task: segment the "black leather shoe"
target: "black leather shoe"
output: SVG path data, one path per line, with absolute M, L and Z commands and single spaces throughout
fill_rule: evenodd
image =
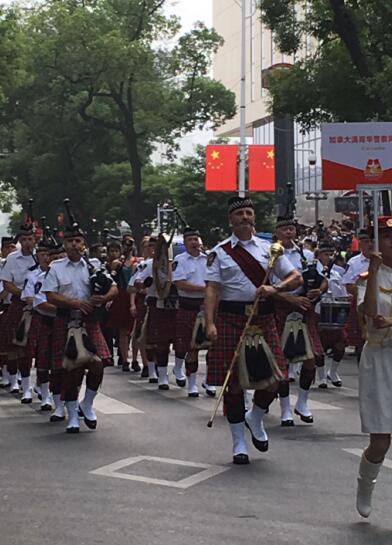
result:
M 192 393 L 188 393 L 188 397 L 193 398 L 195 398 L 199 397 L 199 393 L 197 392 L 190 392 Z
M 70 428 L 66 428 L 66 433 L 71 434 L 75 434 L 79 433 L 79 428 L 77 427 L 68 427 Z
M 328 387 L 329 386 L 325 383 L 320 383 L 318 386 L 319 389 L 327 389 Z
M 176 377 L 176 384 L 180 387 L 182 388 L 186 386 L 186 379 L 177 379 Z
M 246 426 L 249 430 L 251 434 L 252 442 L 255 448 L 261 452 L 267 452 L 269 447 L 269 443 L 268 440 L 264 441 L 259 440 L 255 437 L 254 436 L 250 427 L 246 421 L 245 422 Z
M 66 416 L 62 417 L 55 415 L 51 415 L 49 421 L 52 422 L 57 422 L 64 421 Z
M 32 402 L 32 398 L 22 398 L 21 401 L 22 404 L 31 404 Z
M 52 410 L 52 406 L 49 404 L 43 404 L 45 405 L 41 405 L 41 411 L 45 412 L 50 411 Z
M 135 372 L 140 372 L 141 368 L 137 360 L 133 361 L 132 360 L 131 367 L 132 371 Z
M 281 423 L 281 427 L 293 427 L 295 425 L 293 420 L 291 419 L 287 419 L 289 420 L 282 420 Z
M 14 394 L 19 394 L 20 391 L 19 388 L 15 388 L 9 391 L 11 392 L 9 393 Z
M 94 430 L 96 429 L 97 425 L 97 420 L 91 420 L 87 418 L 86 417 L 83 412 L 81 408 L 79 406 L 79 415 L 81 414 L 83 418 L 85 424 L 89 429 Z
M 313 415 L 307 416 L 303 415 L 296 409 L 294 409 L 294 413 L 300 417 L 301 421 L 305 422 L 310 424 L 314 422 L 313 417 Z
M 143 368 L 141 374 L 141 378 L 148 378 L 149 375 L 148 368 L 147 366 L 143 366 Z
M 160 384 L 158 388 L 159 390 L 163 390 L 165 391 L 169 390 L 169 385 L 167 384 L 162 384 L 161 385 Z
M 250 463 L 249 458 L 247 454 L 239 453 L 240 454 L 233 455 L 233 464 L 238 465 L 246 465 Z
M 158 378 L 150 378 L 149 381 L 150 384 L 157 384 L 158 382 Z
M 207 388 L 205 383 L 202 383 L 202 388 L 205 389 L 207 395 L 211 397 L 216 397 L 216 392 L 215 390 L 211 390 Z
M 126 363 L 122 364 L 122 371 L 125 372 L 130 372 L 130 365 L 127 361 Z
M 330 382 L 331 380 L 332 385 L 339 388 L 340 387 L 342 387 L 342 381 L 340 380 L 333 382 L 330 376 L 328 374 L 327 378 Z

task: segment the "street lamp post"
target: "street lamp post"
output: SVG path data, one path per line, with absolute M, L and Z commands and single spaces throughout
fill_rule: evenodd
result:
M 316 191 L 314 192 L 307 192 L 305 193 L 306 197 L 305 196 L 306 200 L 310 200 L 315 202 L 315 223 L 316 225 L 319 220 L 319 202 L 322 200 L 327 200 L 329 195 L 325 192 L 321 191 Z

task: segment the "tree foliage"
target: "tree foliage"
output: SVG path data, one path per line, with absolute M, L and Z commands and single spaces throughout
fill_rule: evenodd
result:
M 270 77 L 271 109 L 276 115 L 291 114 L 307 128 L 321 121 L 347 121 L 392 120 L 392 96 L 388 89 L 392 76 L 392 3 L 388 0 L 282 0 L 260 0 L 261 17 L 263 21 L 273 32 L 278 46 L 283 53 L 296 55 L 296 62 L 291 70 L 278 70 Z M 309 50 L 303 49 L 307 41 Z
M 24 59 L 25 77 L 7 91 L 8 126 L 1 143 L 9 150 L 9 155 L 0 162 L 0 178 L 16 189 L 19 200 L 23 203 L 30 194 L 35 196 L 39 211 L 53 217 L 65 196 L 71 197 L 80 218 L 103 217 L 107 220 L 124 219 L 133 222 L 136 233 L 148 215 L 144 192 L 144 172 L 148 171 L 152 152 L 157 144 L 164 144 L 168 156 L 174 157 L 179 137 L 207 124 L 215 128 L 236 113 L 234 95 L 219 82 L 209 78 L 210 57 L 222 45 L 222 38 L 199 22 L 189 33 L 181 35 L 178 18 L 164 16 L 164 0 L 49 0 L 25 15 L 19 14 L 18 26 L 23 38 L 20 48 Z

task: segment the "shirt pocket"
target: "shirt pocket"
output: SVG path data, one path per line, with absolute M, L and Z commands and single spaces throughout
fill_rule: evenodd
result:
M 241 271 L 238 265 L 230 259 L 226 258 L 220 262 L 221 274 L 222 280 L 227 282 L 234 281 L 238 280 L 241 274 Z

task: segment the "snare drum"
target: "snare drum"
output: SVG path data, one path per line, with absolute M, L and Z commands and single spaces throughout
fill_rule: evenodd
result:
M 351 303 L 351 297 L 333 297 L 329 295 L 326 297 L 321 299 L 320 304 L 320 311 L 319 330 L 338 330 L 343 329 L 347 321 Z

